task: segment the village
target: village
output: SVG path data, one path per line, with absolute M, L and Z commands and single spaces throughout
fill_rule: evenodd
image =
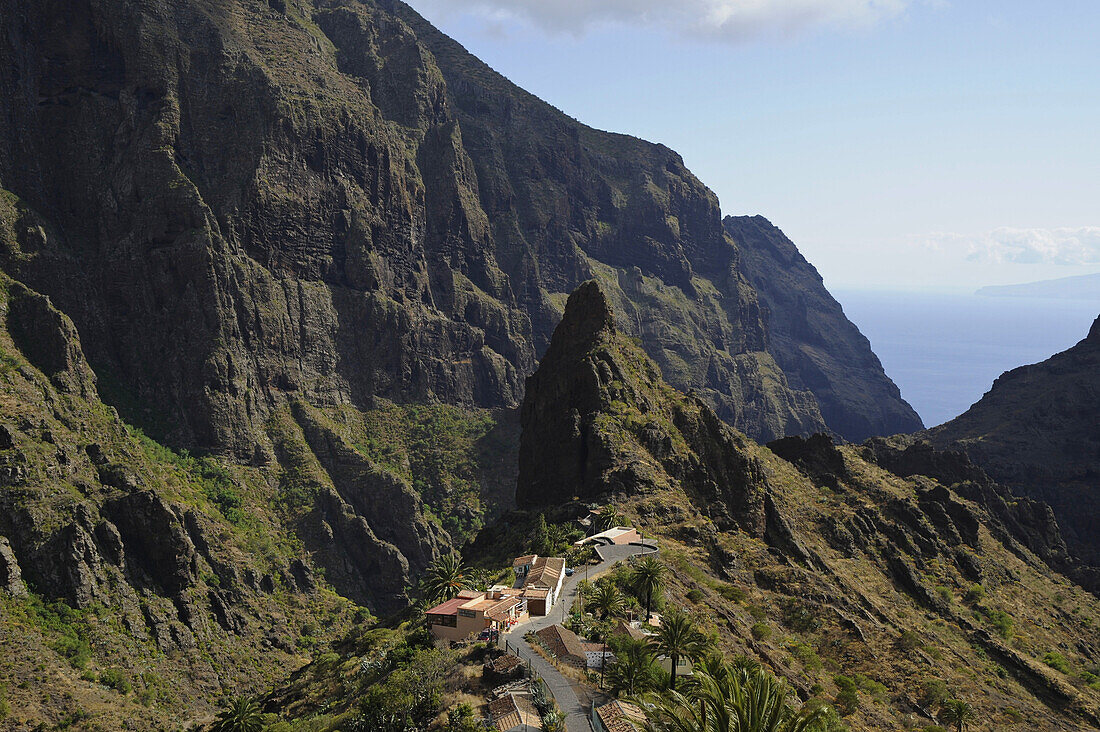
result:
M 473 641 L 490 642 L 497 651 L 485 665 L 485 676 L 499 682 L 491 692 L 485 722 L 500 732 L 515 732 L 540 729 L 573 732 L 635 732 L 630 720 L 640 721 L 644 716 L 638 706 L 615 697 L 628 680 L 620 678 L 624 663 L 617 663 L 617 652 L 637 656 L 640 648 L 657 648 L 662 616 L 648 607 L 631 608 L 612 581 L 612 572 L 629 579 L 651 572 L 655 580 L 648 588 L 650 605 L 664 567 L 656 561 L 657 546 L 631 527 L 613 526 L 574 542 L 574 548 L 592 547 L 595 559 L 581 567 L 568 567 L 565 557 L 546 557 L 533 554 L 516 557 L 511 565 L 515 579 L 511 585 L 497 584 L 482 590 L 464 589 L 424 612 L 428 627 L 437 644 L 461 644 Z M 666 654 L 652 653 L 655 667 L 645 672 L 685 677 L 693 672 L 686 655 L 673 661 Z M 599 518 L 596 511 L 584 523 L 588 529 Z

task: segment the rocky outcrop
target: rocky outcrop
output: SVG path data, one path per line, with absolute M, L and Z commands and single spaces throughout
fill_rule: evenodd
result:
M 926 476 L 984 508 L 987 513 L 985 520 L 993 534 L 1007 547 L 1018 554 L 1025 548 L 1039 557 L 1049 565 L 1095 594 L 1100 595 L 1100 569 L 1083 560 L 1069 548 L 1059 523 L 1049 505 L 1041 501 L 1015 495 L 1009 488 L 996 483 L 963 453 L 955 450 L 939 450 L 926 440 L 899 436 L 891 438 L 878 438 L 867 441 L 862 447 L 865 456 L 900 477 Z M 957 517 L 967 513 L 954 502 L 947 501 L 951 516 Z M 942 504 L 945 493 L 940 488 L 937 500 Z M 973 527 L 975 520 L 967 519 L 966 523 Z
M 7 229 L 0 262 L 7 272 L 47 296 L 80 327 L 105 397 L 144 429 L 179 446 L 227 451 L 246 461 L 263 451 L 265 420 L 290 400 L 369 407 L 371 397 L 497 407 L 518 406 L 524 380 L 549 342 L 567 293 L 594 275 L 603 278 L 625 333 L 638 337 L 673 386 L 695 390 L 726 422 L 763 439 L 830 428 L 847 436 L 895 428 L 890 415 L 904 411 L 870 353 L 831 352 L 830 332 L 811 333 L 801 360 L 860 363 L 847 381 L 811 378 L 809 367 L 787 367 L 799 339 L 773 307 L 777 339 L 740 251 L 722 227 L 717 199 L 666 147 L 589 129 L 508 83 L 402 3 L 391 0 L 298 0 L 278 4 L 238 0 L 212 7 L 190 0 L 121 5 L 105 0 L 2 0 L 0 14 L 11 20 L 0 44 L 0 186 Z M 883 404 L 851 398 L 863 377 Z
M 818 402 L 823 419 L 830 430 L 849 441 L 860 441 L 872 436 L 912 432 L 924 427 L 918 415 L 901 397 L 898 387 L 885 374 L 867 339 L 845 315 L 840 305 L 825 288 L 821 276 L 782 232 L 762 216 L 726 216 L 722 225 L 737 249 L 740 268 L 757 293 L 769 336 L 768 349 L 784 372 L 792 389 L 811 391 Z
M 1070 551 L 1091 564 L 1100 564 L 1100 451 L 1100 318 L 1096 319 L 1087 337 L 1075 346 L 1040 363 L 1015 369 L 1000 376 L 983 398 L 956 419 L 927 431 L 924 436 L 934 445 L 964 452 L 975 464 L 1013 492 L 1051 505 Z
M 570 295 L 565 312 L 538 370 L 528 379 L 522 411 L 517 502 L 522 506 L 545 506 L 566 503 L 575 497 L 585 501 L 610 494 L 626 495 L 677 486 L 721 527 L 738 527 L 761 535 L 764 529 L 764 487 L 755 462 L 742 450 L 747 439 L 724 424 L 700 398 L 682 395 L 663 382 L 659 370 L 640 348 L 618 331 L 612 305 L 598 281 L 588 281 Z

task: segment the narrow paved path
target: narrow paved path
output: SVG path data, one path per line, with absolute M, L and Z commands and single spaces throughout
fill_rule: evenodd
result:
M 532 672 L 542 678 L 566 717 L 567 732 L 591 732 L 590 711 L 579 701 L 570 681 L 565 677 L 548 661 L 531 647 L 524 638 L 525 634 L 562 622 L 576 596 L 578 583 L 587 576 L 584 571 L 576 571 L 573 576 L 565 578 L 558 601 L 547 616 L 535 617 L 517 625 L 509 632 L 502 636 L 510 652 L 514 653 L 530 665 Z M 656 553 L 656 548 L 630 545 L 596 547 L 601 560 L 598 564 L 590 566 L 587 574 L 590 578 L 611 568 L 614 564 L 636 555 Z

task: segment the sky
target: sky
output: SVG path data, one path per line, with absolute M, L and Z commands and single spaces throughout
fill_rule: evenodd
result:
M 656 0 L 409 0 L 418 11 L 509 79 L 586 124 L 663 143 L 680 152 L 689 168 L 718 195 L 724 214 L 762 214 L 784 230 L 833 288 L 851 289 L 971 291 L 978 287 L 1100 272 L 1100 3 L 1091 0 Z

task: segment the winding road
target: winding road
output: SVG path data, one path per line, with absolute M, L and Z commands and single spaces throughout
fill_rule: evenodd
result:
M 561 622 L 574 601 L 579 583 L 586 576 L 591 578 L 609 569 L 615 564 L 633 556 L 656 553 L 656 547 L 648 544 L 644 546 L 636 545 L 616 545 L 595 547 L 601 561 L 597 564 L 589 566 L 587 575 L 580 570 L 570 577 L 566 577 L 558 601 L 547 616 L 535 617 L 518 624 L 509 632 L 502 635 L 502 639 L 507 645 L 507 649 L 518 656 L 528 664 L 533 673 L 541 677 L 566 716 L 567 732 L 591 732 L 590 711 L 579 700 L 570 681 L 566 678 L 548 661 L 533 649 L 523 637 L 527 634 Z

